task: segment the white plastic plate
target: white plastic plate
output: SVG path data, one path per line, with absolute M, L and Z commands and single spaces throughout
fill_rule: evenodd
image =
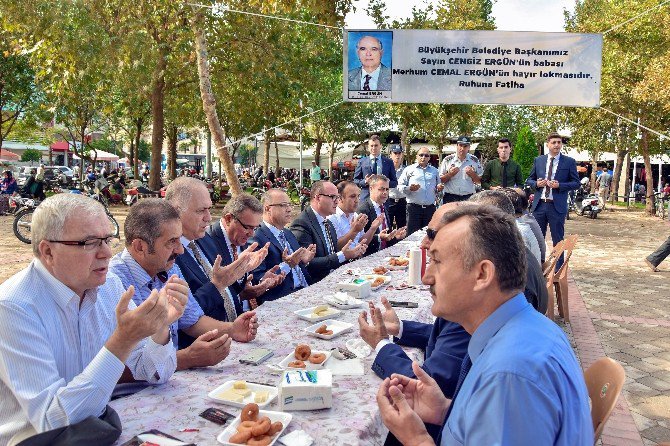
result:
M 314 307 L 306 308 L 307 309 L 298 310 L 294 312 L 298 317 L 302 319 L 313 323 L 331 318 L 340 314 L 342 312 L 335 308 L 330 308 L 321 316 L 313 316 L 313 310 L 318 307 Z
M 387 268 L 391 270 L 404 270 L 408 268 L 409 264 L 404 266 L 394 266 L 389 263 L 391 259 L 391 257 L 389 257 L 385 259 L 386 261 L 386 265 L 383 265 Z M 395 257 L 395 258 L 403 260 L 410 260 L 406 257 L 402 256 L 397 256 L 399 257 Z
M 269 417 L 272 422 L 280 421 L 283 425 L 283 429 L 273 437 L 272 441 L 268 446 L 273 446 L 277 440 L 285 431 L 292 419 L 292 415 L 284 412 L 268 411 L 260 410 L 258 416 L 259 418 L 265 416 Z M 231 436 L 237 432 L 237 427 L 241 422 L 240 415 L 227 426 L 225 430 L 218 435 L 217 440 L 219 443 L 230 446 L 240 446 L 227 441 Z
M 315 364 L 308 361 L 303 361 L 307 368 L 294 368 L 287 366 L 291 362 L 296 361 L 296 359 L 293 351 L 286 356 L 279 364 L 282 367 L 289 370 L 316 370 L 324 368 L 325 363 L 328 361 L 331 355 L 331 351 L 312 350 L 312 354 L 317 353 L 322 353 L 326 355 L 326 359 L 320 364 Z
M 324 296 L 324 300 L 330 305 L 339 309 L 343 310 L 356 308 L 360 308 L 366 301 L 359 299 L 349 296 L 349 299 L 347 303 L 342 303 L 334 299 L 335 298 L 331 295 L 327 296 Z
M 391 279 L 389 276 L 384 275 L 370 274 L 372 275 L 368 275 L 362 276 L 362 277 L 367 280 L 371 283 L 371 290 L 376 290 L 390 283 Z M 374 281 L 378 278 L 380 278 L 384 280 L 384 282 L 379 285 L 375 286 L 373 285 Z
M 311 335 L 322 339 L 329 340 L 339 335 L 352 329 L 353 324 L 336 320 L 325 320 L 304 329 L 307 333 Z M 323 325 L 327 325 L 327 329 L 333 331 L 333 335 L 327 335 L 316 333 L 317 329 Z
M 248 396 L 240 403 L 224 399 L 218 396 L 222 393 L 232 388 L 234 383 L 236 380 L 229 380 L 209 393 L 208 397 L 216 402 L 240 408 L 249 403 L 254 402 L 255 391 L 268 391 L 269 393 L 268 399 L 263 403 L 257 403 L 259 408 L 263 408 L 270 404 L 278 395 L 278 388 L 274 386 L 267 386 L 248 382 L 246 383 L 247 387 L 252 393 Z

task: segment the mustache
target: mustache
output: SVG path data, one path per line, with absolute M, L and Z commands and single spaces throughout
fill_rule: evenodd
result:
M 176 258 L 179 254 L 174 253 L 169 257 L 168 261 L 172 261 L 176 259 Z
M 433 295 L 435 295 L 435 290 L 434 285 L 431 285 L 429 288 L 430 293 Z

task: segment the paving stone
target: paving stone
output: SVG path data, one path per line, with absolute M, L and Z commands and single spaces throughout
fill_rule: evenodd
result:
M 664 427 L 660 426 L 651 427 L 640 432 L 644 437 L 649 439 L 658 443 L 663 442 L 670 441 L 670 429 Z
M 652 376 L 644 377 L 635 380 L 638 383 L 640 383 L 650 388 L 663 392 L 670 390 L 670 383 Z

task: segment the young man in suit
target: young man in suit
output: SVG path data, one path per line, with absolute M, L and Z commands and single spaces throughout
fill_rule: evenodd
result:
M 378 135 L 372 135 L 368 141 L 369 157 L 365 157 L 360 159 L 356 167 L 354 174 L 354 181 L 361 189 L 361 200 L 367 199 L 369 195 L 369 179 L 371 175 L 376 174 L 385 175 L 389 180 L 389 188 L 395 188 L 398 184 L 396 174 L 396 170 L 393 161 L 386 157 L 381 155 L 381 142 Z
M 392 245 L 396 241 L 404 238 L 406 234 L 406 228 L 402 228 L 395 230 L 391 230 L 390 220 L 386 206 L 389 190 L 389 179 L 383 175 L 372 175 L 369 180 L 370 190 L 370 196 L 365 200 L 361 202 L 358 208 L 358 212 L 362 215 L 366 215 L 368 222 L 364 229 L 367 233 L 372 226 L 372 223 L 379 219 L 380 223 L 368 243 L 367 255 L 371 254 Z
M 316 246 L 316 255 L 307 267 L 308 271 L 314 282 L 318 282 L 329 274 L 333 270 L 349 260 L 362 256 L 367 248 L 366 244 L 360 243 L 353 246 L 348 242 L 339 251 L 337 247 L 337 236 L 334 226 L 326 217 L 335 213 L 339 199 L 338 190 L 333 183 L 326 181 L 317 181 L 312 186 L 310 204 L 291 224 L 290 229 L 302 247 Z
M 567 204 L 568 192 L 579 188 L 579 179 L 574 159 L 560 153 L 563 144 L 561 135 L 554 132 L 547 135 L 547 146 L 550 154 L 536 157 L 529 177 L 525 182 L 536 189 L 534 199 L 530 210 L 540 226 L 543 236 L 546 236 L 547 226 L 551 228 L 552 241 L 554 245 L 564 238 L 564 224 L 568 209 Z M 557 269 L 563 263 L 561 257 Z
M 302 248 L 295 237 L 285 226 L 290 223 L 292 206 L 288 195 L 282 189 L 270 189 L 262 197 L 263 220 L 255 232 L 252 241 L 257 242 L 259 246 L 269 244 L 268 254 L 261 264 L 254 270 L 254 275 L 261 277 L 275 268 L 285 275 L 284 281 L 266 292 L 262 296 L 262 301 L 276 300 L 293 292 L 308 286 L 312 281 L 306 266 L 313 259 L 316 252 L 316 245 L 313 244 Z
M 259 200 L 248 194 L 240 194 L 231 198 L 225 206 L 221 219 L 208 228 L 207 233 L 217 245 L 217 253 L 222 257 L 224 264 L 232 264 L 242 253 L 249 239 L 253 236 L 255 231 L 260 225 L 263 209 Z M 278 285 L 283 281 L 284 277 L 281 273 L 277 273 L 279 266 L 266 270 L 262 276 L 257 276 L 257 282 L 254 286 L 254 275 L 245 275 L 234 282 L 231 286 L 240 299 L 244 310 L 254 310 L 258 304 L 258 300 L 264 293 Z M 268 251 L 270 244 L 266 241 L 262 246 L 261 250 Z

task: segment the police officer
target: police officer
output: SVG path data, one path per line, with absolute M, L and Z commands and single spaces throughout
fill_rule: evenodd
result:
M 389 217 L 391 227 L 397 229 L 406 226 L 406 195 L 397 188 L 397 187 L 389 189 L 389 198 L 387 202 L 387 210 Z M 401 145 L 397 144 L 390 145 L 390 156 L 396 170 L 396 177 L 399 179 L 405 167 L 403 162 L 404 154 Z
M 470 138 L 462 136 L 457 139 L 457 153 L 446 157 L 442 162 L 439 172 L 441 181 L 445 183 L 444 192 L 443 203 L 446 203 L 467 200 L 470 196 L 476 192 L 475 184 L 480 184 L 483 172 L 483 168 L 477 157 L 468 153 L 470 148 L 471 142 Z

